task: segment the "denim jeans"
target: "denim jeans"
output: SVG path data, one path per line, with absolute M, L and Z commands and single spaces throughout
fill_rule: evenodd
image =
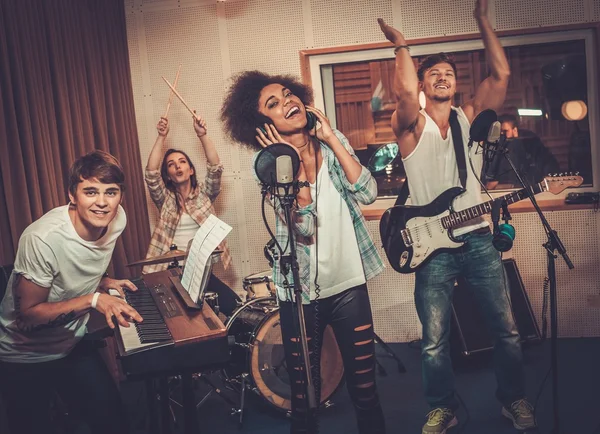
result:
M 522 362 L 522 355 L 519 335 L 513 318 L 506 278 L 499 253 L 492 245 L 492 236 L 489 232 L 485 234 L 471 233 L 458 237 L 467 243 L 460 248 L 440 252 L 416 272 L 415 301 L 418 315 L 423 327 L 423 332 L 421 353 L 422 359 L 422 373 L 426 399 L 431 408 L 446 407 L 455 410 L 458 406 L 455 394 L 454 379 L 450 354 L 450 342 L 451 306 L 455 280 L 462 277 L 478 303 L 486 320 L 486 325 L 494 340 L 494 362 L 497 385 L 496 396 L 504 406 L 524 397 Z
M 36 363 L 16 363 L 0 362 L 0 390 L 6 410 L 9 429 L 12 434 L 28 434 L 53 433 L 57 431 L 50 418 L 50 403 L 55 393 L 67 404 L 69 411 L 81 420 L 87 423 L 89 430 L 92 434 L 124 434 L 129 432 L 125 409 L 116 385 L 93 342 L 83 340 L 78 343 L 70 354 L 58 360 Z

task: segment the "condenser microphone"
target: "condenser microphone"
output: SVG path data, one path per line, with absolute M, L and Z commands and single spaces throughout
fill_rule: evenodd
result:
M 487 137 L 484 143 L 484 147 L 483 151 L 485 162 L 491 163 L 496 155 L 500 149 L 501 133 L 501 123 L 498 121 L 494 121 L 490 127 L 488 133 Z
M 291 156 L 287 155 L 281 155 L 276 158 L 276 182 L 278 195 L 283 196 L 287 194 L 294 181 L 294 174 Z

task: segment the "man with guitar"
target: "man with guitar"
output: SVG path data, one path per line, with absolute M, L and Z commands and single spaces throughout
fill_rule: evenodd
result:
M 504 102 L 510 71 L 504 51 L 488 19 L 488 0 L 477 0 L 474 12 L 485 47 L 485 54 L 491 73 L 477 88 L 474 99 L 457 108 L 451 106 L 456 90 L 456 68 L 451 58 L 443 53 L 427 57 L 416 72 L 404 35 L 380 19 L 379 24 L 387 39 L 395 45 L 395 66 L 394 89 L 397 98 L 396 109 L 392 116 L 392 127 L 397 138 L 408 180 L 412 205 L 428 205 L 450 188 L 461 186 L 467 191 L 453 199 L 453 208 L 458 211 L 481 204 L 479 177 L 483 159 L 476 146 L 467 147 L 470 125 L 476 116 L 485 109 L 498 110 Z M 449 344 L 452 296 L 455 280 L 460 277 L 466 281 L 485 314 L 487 325 L 495 338 L 495 368 L 498 384 L 496 396 L 502 404 L 502 414 L 510 419 L 517 429 L 525 430 L 535 426 L 532 406 L 525 400 L 520 339 L 513 317 L 500 255 L 493 247 L 489 225 L 480 215 L 455 228 L 451 236 L 463 244 L 460 248 L 439 250 L 416 270 L 415 299 L 417 311 L 423 327 L 422 348 L 422 368 L 426 399 L 431 407 L 422 434 L 443 433 L 458 423 L 455 414 L 458 404 L 455 394 Z M 421 111 L 418 98 L 420 90 L 425 94 L 426 106 Z M 423 230 L 432 231 L 425 220 L 420 226 Z M 418 235 L 416 227 L 412 238 Z

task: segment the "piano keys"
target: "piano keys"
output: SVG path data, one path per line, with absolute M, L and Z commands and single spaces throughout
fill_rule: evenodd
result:
M 173 375 L 183 371 L 189 371 L 227 362 L 229 358 L 228 340 L 226 327 L 206 303 L 201 308 L 189 309 L 177 291 L 173 282 L 177 283 L 181 273 L 178 268 L 149 274 L 131 280 L 139 289 L 135 292 L 126 292 L 126 299 L 140 314 L 144 320 L 141 324 L 131 323 L 129 327 L 118 326 L 117 331 L 117 345 L 122 367 L 128 378 L 134 378 Z

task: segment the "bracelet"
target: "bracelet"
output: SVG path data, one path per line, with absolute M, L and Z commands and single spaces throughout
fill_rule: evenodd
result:
M 97 302 L 100 295 L 100 293 L 99 292 L 95 292 L 92 299 L 91 306 L 92 309 L 96 309 Z
M 300 188 L 304 187 L 308 187 L 310 186 L 309 181 L 298 181 L 298 187 Z
M 406 49 L 410 54 L 410 47 L 407 45 L 399 45 L 401 46 L 396 46 L 394 50 L 394 54 L 396 55 L 400 49 Z

